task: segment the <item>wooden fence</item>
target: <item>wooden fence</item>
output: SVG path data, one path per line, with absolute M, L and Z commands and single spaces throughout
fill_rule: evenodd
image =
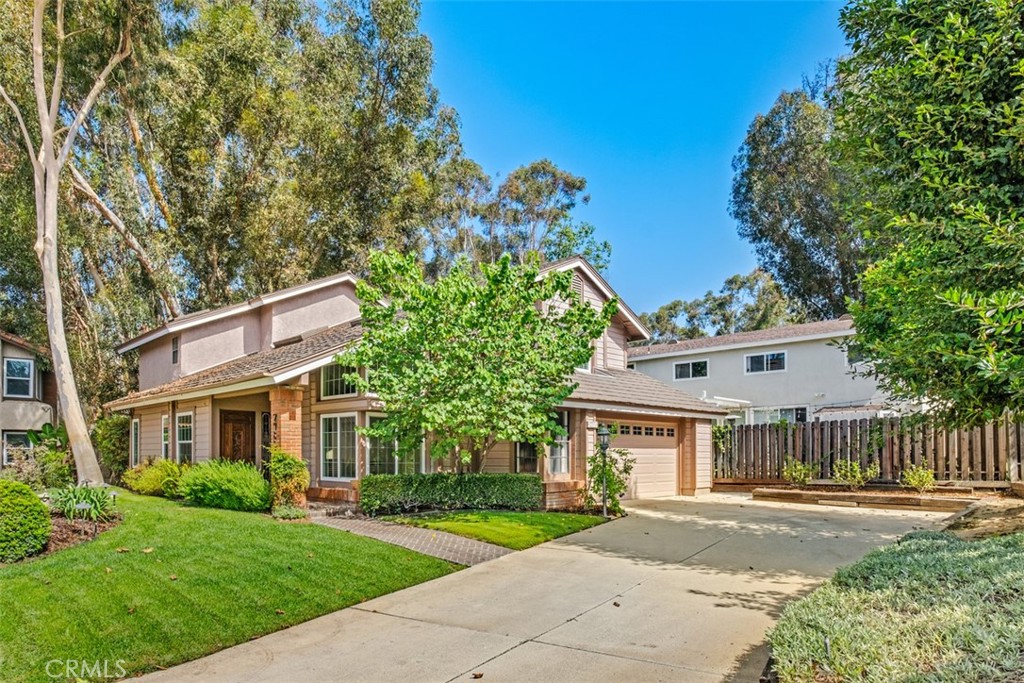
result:
M 877 459 L 883 481 L 898 481 L 905 467 L 922 464 L 933 470 L 939 481 L 1012 482 L 1022 480 L 1022 456 L 1024 452 L 1024 425 L 1017 423 L 992 423 L 971 430 L 945 430 L 915 421 L 903 423 L 897 418 L 883 418 L 787 424 L 740 425 L 729 428 L 716 428 L 714 440 L 714 479 L 716 483 L 749 483 L 781 481 L 784 463 L 788 457 L 818 465 L 820 479 L 831 479 L 832 464 L 840 459 L 854 459 L 864 466 Z

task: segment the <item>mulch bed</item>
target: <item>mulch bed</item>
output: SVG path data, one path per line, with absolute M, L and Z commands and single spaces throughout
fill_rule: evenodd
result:
M 974 540 L 989 537 L 1024 532 L 1024 500 L 1012 496 L 988 497 L 978 502 L 962 515 L 955 518 L 945 529 L 964 540 Z
M 72 521 L 62 516 L 55 515 L 51 517 L 52 533 L 46 549 L 36 557 L 48 555 L 93 539 L 94 526 L 92 522 L 81 520 Z M 97 534 L 102 533 L 120 524 L 121 519 L 119 515 L 112 520 L 105 522 L 99 522 L 95 527 Z

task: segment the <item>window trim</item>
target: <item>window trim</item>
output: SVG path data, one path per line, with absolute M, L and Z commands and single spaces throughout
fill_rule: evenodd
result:
M 782 349 L 784 350 L 767 351 L 749 354 L 744 354 L 744 376 L 782 373 L 788 372 L 788 349 Z M 767 355 L 782 354 L 784 357 L 784 368 L 780 370 L 769 370 Z M 765 370 L 761 371 L 749 371 L 748 359 L 756 356 L 763 356 L 765 359 Z
M 323 401 L 355 397 L 359 396 L 358 386 L 354 392 L 343 394 L 335 394 L 329 395 L 325 393 L 326 384 L 324 375 L 327 369 L 333 365 L 340 368 L 343 367 L 348 367 L 338 365 L 332 361 L 331 364 L 325 365 L 320 368 L 319 383 L 319 399 Z
M 180 361 L 180 336 L 173 336 L 171 339 L 171 361 L 172 365 L 178 365 Z
M 340 413 L 319 413 L 319 429 L 317 439 L 318 477 L 320 481 L 343 482 L 351 482 L 359 479 L 359 469 L 358 464 L 360 449 L 360 440 L 358 431 L 353 430 L 355 463 L 353 470 L 356 476 L 350 477 L 333 477 L 324 475 L 323 425 L 326 419 L 353 418 L 355 428 L 359 427 L 358 412 L 342 412 Z M 339 453 L 339 473 L 340 471 L 340 451 Z
M 426 440 L 421 443 L 420 453 L 419 474 L 427 474 L 426 467 L 425 454 Z M 365 474 L 370 476 L 370 437 L 366 436 L 366 443 Z M 374 418 L 386 418 L 388 414 L 379 412 L 366 412 L 366 426 L 370 427 L 370 420 Z M 398 464 L 400 456 L 398 454 L 398 444 L 396 439 L 394 446 L 395 450 L 394 461 L 395 471 L 387 474 L 397 475 Z
M 27 400 L 32 400 L 36 398 L 36 390 L 35 373 L 36 364 L 34 359 L 13 357 L 3 357 L 3 390 L 2 394 L 4 398 L 9 398 Z M 29 389 L 27 394 L 13 394 L 8 392 L 8 384 L 7 363 L 11 361 L 28 363 L 30 370 L 28 379 L 29 383 Z M 13 378 L 22 381 L 25 378 Z
M 175 452 L 176 462 L 180 464 L 183 462 L 181 455 L 181 446 L 184 442 L 190 445 L 190 450 L 189 463 L 195 463 L 195 452 L 194 448 L 195 438 L 195 416 L 194 411 L 183 411 L 175 414 Z M 186 441 L 182 441 L 180 437 L 181 417 L 189 416 L 189 426 L 191 430 L 191 438 Z
M 673 364 L 673 381 L 687 381 L 707 379 L 710 378 L 710 358 L 701 358 L 675 362 Z M 701 377 L 692 377 L 692 364 L 703 362 L 706 364 L 706 372 L 707 374 Z M 676 376 L 676 368 L 681 365 L 687 365 L 687 364 L 691 365 L 691 377 L 681 378 Z
M 169 414 L 161 414 L 161 455 L 164 460 L 170 460 L 170 445 L 171 441 L 170 437 L 171 423 Z
M 10 465 L 10 460 L 7 450 L 8 446 L 8 437 L 14 435 L 24 436 L 27 442 L 27 431 L 5 430 L 0 435 L 0 447 L 2 447 L 2 453 L 0 453 L 0 467 Z

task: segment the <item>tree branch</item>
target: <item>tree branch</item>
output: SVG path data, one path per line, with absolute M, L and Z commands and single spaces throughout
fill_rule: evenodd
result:
M 30 161 L 34 167 L 38 167 L 39 161 L 28 130 L 19 107 L 10 97 L 1 83 L 0 85 L 0 95 L 13 112 L 17 120 Z
M 66 37 L 65 32 L 64 12 L 65 0 L 57 0 L 56 32 L 57 44 L 57 54 L 53 84 L 51 90 L 49 116 L 51 121 L 56 121 L 59 111 L 59 105 L 62 93 L 62 86 L 64 67 L 64 45 Z
M 181 313 L 180 306 L 176 298 L 161 284 L 156 267 L 149 257 L 143 246 L 127 227 L 118 215 L 102 200 L 73 163 L 68 165 L 75 189 L 81 193 L 98 212 L 115 230 L 125 241 L 131 250 L 135 252 L 140 263 L 154 285 L 169 314 L 173 318 L 179 317 Z
M 43 53 L 43 39 L 42 30 L 47 0 L 35 0 L 33 18 L 32 46 L 33 64 L 33 81 L 38 115 L 41 128 L 45 139 L 45 132 L 50 126 L 45 88 L 45 75 Z
M 113 55 L 95 82 L 91 90 L 83 102 L 74 120 L 68 128 L 68 134 L 61 149 L 58 159 L 58 167 L 63 166 L 66 162 L 82 124 L 90 114 L 92 108 L 106 84 L 106 80 L 114 69 L 132 53 L 132 45 L 130 37 L 122 33 L 118 51 Z

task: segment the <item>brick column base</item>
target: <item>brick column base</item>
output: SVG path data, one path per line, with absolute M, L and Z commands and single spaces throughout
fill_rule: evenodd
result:
M 269 391 L 271 422 L 271 442 L 286 452 L 302 460 L 302 415 L 303 389 L 299 388 L 275 387 Z

